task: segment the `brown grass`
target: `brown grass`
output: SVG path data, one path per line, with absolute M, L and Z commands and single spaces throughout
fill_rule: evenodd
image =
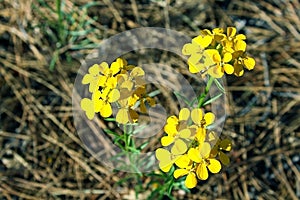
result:
M 0 3 L 0 144 L 0 199 L 123 199 L 133 193 L 130 184 L 116 185 L 121 175 L 110 171 L 88 153 L 76 133 L 72 115 L 72 88 L 80 64 L 91 50 L 80 43 L 88 38 L 95 44 L 117 33 L 137 27 L 150 26 L 166 27 L 183 32 L 191 36 L 196 35 L 198 30 L 206 28 L 237 26 L 247 35 L 249 52 L 255 57 L 257 64 L 255 69 L 241 78 L 227 77 L 228 103 L 227 109 L 228 117 L 222 134 L 233 138 L 234 146 L 231 156 L 232 163 L 219 174 L 213 176 L 195 190 L 196 194 L 184 194 L 175 190 L 174 196 L 180 199 L 300 199 L 300 167 L 299 163 L 300 139 L 300 7 L 299 1 L 264 1 L 252 0 L 220 1 L 214 0 L 192 1 L 173 0 L 169 1 L 128 0 L 116 1 L 103 0 L 88 9 L 86 13 L 78 8 L 91 1 L 81 0 L 74 3 L 69 0 L 65 0 L 64 13 L 73 13 L 75 21 L 72 26 L 64 24 L 63 28 L 69 30 L 76 29 L 76 24 L 80 24 L 80 19 L 91 20 L 96 17 L 88 27 L 96 28 L 94 32 L 79 37 L 74 41 L 67 42 L 56 48 L 56 41 L 52 37 L 58 34 L 50 23 L 58 21 L 58 15 L 37 2 L 44 2 L 54 9 L 56 4 L 51 1 L 23 0 L 5 0 Z M 49 66 L 53 56 L 57 56 L 55 68 L 50 72 Z M 40 7 L 40 13 L 33 5 Z M 72 58 L 70 62 L 66 58 Z

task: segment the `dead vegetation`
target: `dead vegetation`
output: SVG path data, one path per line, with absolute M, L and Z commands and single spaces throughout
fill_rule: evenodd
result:
M 150 26 L 170 28 L 194 36 L 199 29 L 219 27 L 235 26 L 248 37 L 247 43 L 250 52 L 257 62 L 256 68 L 250 73 L 246 73 L 243 78 L 227 77 L 228 103 L 226 109 L 228 114 L 223 133 L 234 140 L 234 149 L 231 155 L 232 163 L 219 174 L 213 176 L 190 194 L 175 191 L 174 196 L 179 199 L 300 199 L 300 193 L 300 80 L 300 5 L 298 1 L 270 0 L 266 1 L 250 0 L 245 1 L 239 0 L 228 1 L 214 0 L 185 1 L 181 0 L 126 0 L 112 1 L 106 0 L 93 2 L 84 0 L 76 1 L 62 0 L 63 4 L 59 12 L 55 1 L 41 0 L 2 0 L 0 4 L 0 143 L 0 199 L 122 199 L 134 197 L 130 183 L 118 185 L 117 181 L 125 174 L 111 172 L 87 152 L 77 134 L 73 123 L 72 110 L 72 94 L 73 84 L 80 64 L 99 42 L 117 33 L 137 27 Z M 176 61 L 170 59 L 171 64 Z

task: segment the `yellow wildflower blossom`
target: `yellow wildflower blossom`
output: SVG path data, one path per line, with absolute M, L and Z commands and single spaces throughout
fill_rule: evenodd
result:
M 228 139 L 221 140 L 219 139 L 216 143 L 212 149 L 210 153 L 210 156 L 213 157 L 219 156 L 220 160 L 222 164 L 227 165 L 230 163 L 230 159 L 229 158 L 224 152 L 224 151 L 229 152 L 231 150 L 232 146 L 232 144 L 230 140 Z
M 89 84 L 89 92 L 91 93 L 95 92 L 98 88 L 101 81 L 100 70 L 100 68 L 98 64 L 95 64 L 88 69 L 89 73 L 84 76 L 82 80 L 82 84 Z
M 172 148 L 170 153 L 168 150 L 162 148 L 158 148 L 156 151 L 156 157 L 159 161 L 159 166 L 162 171 L 167 172 L 170 170 L 173 165 L 179 158 L 185 154 L 187 150 L 187 146 L 184 141 L 180 140 L 177 140 L 174 144 Z
M 206 128 L 213 123 L 215 119 L 215 115 L 211 112 L 209 112 L 204 115 L 202 110 L 200 108 L 196 108 L 192 110 L 191 115 L 192 120 L 194 123 L 196 127 L 196 134 L 195 138 L 197 139 L 199 143 L 203 143 L 206 137 Z
M 221 169 L 221 165 L 219 161 L 212 157 L 210 157 L 211 146 L 210 145 L 208 142 L 204 142 L 203 145 L 202 144 L 200 148 L 190 148 L 188 151 L 188 155 L 190 159 L 196 163 L 198 163 L 196 171 L 197 177 L 201 180 L 206 180 L 208 177 L 208 170 L 213 173 L 218 173 Z

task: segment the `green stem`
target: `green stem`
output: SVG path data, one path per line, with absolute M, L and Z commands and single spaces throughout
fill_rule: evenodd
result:
M 198 104 L 198 108 L 202 107 L 204 103 L 204 101 L 209 91 L 211 86 L 214 81 L 214 77 L 210 76 L 209 75 L 209 79 L 205 88 L 205 89 L 204 93 L 202 93 L 199 99 Z

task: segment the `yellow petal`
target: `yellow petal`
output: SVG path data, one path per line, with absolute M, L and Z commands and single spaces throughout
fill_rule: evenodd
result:
M 121 70 L 119 69 L 123 66 L 119 65 L 121 64 L 117 62 L 113 62 L 110 67 L 110 68 L 112 75 L 118 74 L 117 73 Z
M 231 61 L 232 57 L 232 54 L 227 52 L 225 54 L 224 52 L 223 59 L 222 58 L 223 62 L 227 62 L 226 63 Z
M 188 129 L 184 129 L 179 132 L 178 133 L 180 138 L 189 138 L 191 135 L 191 131 Z
M 177 125 L 178 123 L 178 118 L 174 115 L 173 115 L 167 118 L 167 124 L 173 125 Z
M 221 61 L 221 58 L 219 52 L 215 49 L 209 49 L 205 50 L 205 55 L 206 55 L 212 60 L 216 63 Z
M 255 60 L 254 59 L 250 57 L 245 57 L 247 58 L 243 59 L 243 63 L 245 67 L 249 70 L 252 70 L 254 68 L 255 64 Z
M 227 37 L 223 34 L 218 33 L 220 34 L 215 34 L 214 36 L 214 40 L 218 42 L 222 41 Z
M 82 84 L 86 84 L 90 83 L 93 79 L 94 78 L 91 74 L 86 74 L 83 78 L 82 80 Z
M 168 161 L 172 160 L 170 158 L 171 155 L 169 151 L 165 149 L 161 148 L 158 148 L 155 152 L 156 157 L 159 161 L 166 160 Z
M 145 74 L 144 70 L 140 67 L 136 67 L 131 71 L 130 76 L 135 77 L 139 76 L 143 76 Z
M 188 167 L 191 163 L 191 161 L 187 154 L 183 154 L 185 155 L 180 156 L 176 159 L 175 164 L 180 168 L 188 168 Z
M 93 99 L 92 102 L 93 100 L 94 108 L 94 112 L 96 113 L 100 112 L 104 104 L 104 101 L 101 99 Z
M 205 65 L 204 64 L 205 61 L 202 60 L 201 59 L 203 58 L 203 55 L 196 54 L 192 54 L 188 60 L 189 70 L 192 73 L 197 73 L 201 71 L 206 69 Z M 199 61 L 201 60 L 201 62 Z
M 234 67 L 230 64 L 225 64 L 223 65 L 224 71 L 228 74 L 233 74 L 234 70 Z
M 177 139 L 174 144 L 172 148 L 171 149 L 171 153 L 175 155 L 180 155 L 184 154 L 187 150 L 187 146 L 185 142 L 180 139 Z
M 224 29 L 222 28 L 215 28 L 211 31 L 215 34 L 220 34 L 224 32 Z
M 209 113 L 206 113 L 204 117 L 206 123 L 206 127 L 207 126 L 213 123 L 215 119 L 215 115 L 211 112 L 207 112 Z
M 118 58 L 117 57 L 116 62 L 119 63 L 120 67 L 123 68 L 126 66 L 130 68 L 130 66 L 127 66 L 127 61 L 123 58 Z
M 208 141 L 214 141 L 218 139 L 218 137 L 216 133 L 217 132 L 212 131 L 208 133 Z
M 230 163 L 230 159 L 229 158 L 224 152 L 220 151 L 219 157 L 221 162 L 223 163 L 221 164 L 228 165 Z
M 234 37 L 236 34 L 236 28 L 232 27 L 228 27 L 227 30 L 227 36 L 230 37 Z
M 210 75 L 215 78 L 221 78 L 224 74 L 224 73 L 222 69 L 219 65 L 216 65 L 216 66 L 209 68 L 208 73 Z
M 129 119 L 130 123 L 136 123 L 137 122 L 139 117 L 138 113 L 134 110 L 130 108 L 129 109 Z
M 105 72 L 109 69 L 109 67 L 108 63 L 104 62 L 102 62 L 99 66 L 99 70 L 103 75 L 104 73 Z
M 97 75 L 99 75 L 100 69 L 98 64 L 95 64 L 89 68 L 89 73 L 94 76 Z
M 234 66 L 234 75 L 238 76 L 238 77 L 243 75 L 244 73 L 243 66 L 241 64 L 235 63 Z
M 203 143 L 206 137 L 206 129 L 202 127 L 198 127 L 200 128 L 197 128 L 196 135 L 197 136 L 195 136 L 197 140 L 199 143 Z
M 105 76 L 99 76 L 98 80 L 98 84 L 97 82 L 98 86 L 104 87 L 106 85 L 107 77 Z
M 101 116 L 105 118 L 111 116 L 112 114 L 112 109 L 110 103 L 104 103 L 104 104 L 101 109 L 100 112 Z
M 197 108 L 196 108 L 192 110 L 191 115 L 192 121 L 196 124 L 201 124 L 201 120 L 203 119 L 203 111 L 201 109 Z
M 247 37 L 243 34 L 240 34 L 236 35 L 235 39 L 238 40 L 245 40 L 246 38 Z
M 177 133 L 176 125 L 172 124 L 167 124 L 164 126 L 164 130 L 167 134 L 171 136 L 175 136 Z
M 121 108 L 118 112 L 116 116 L 116 121 L 121 124 L 125 124 L 129 122 L 128 110 L 125 108 Z
M 219 53 L 215 53 L 215 55 L 214 53 L 212 57 L 214 62 L 216 63 L 220 63 L 221 61 L 221 57 Z
M 98 76 L 97 78 L 93 78 L 93 80 L 91 80 L 89 87 L 89 92 L 92 93 L 93 93 L 98 90 L 98 83 L 97 85 L 98 81 L 97 80 Z
M 204 142 L 200 150 L 200 154 L 202 158 L 208 158 L 211 150 L 211 147 L 209 143 L 208 142 Z
M 189 44 L 185 44 L 182 49 L 182 54 L 185 55 L 191 55 L 196 53 L 200 50 L 199 49 L 198 45 L 193 44 L 191 43 L 187 43 Z
M 86 98 L 82 99 L 80 103 L 81 107 L 85 112 L 88 119 L 92 120 L 93 119 L 95 114 L 94 110 L 94 106 L 92 100 L 88 99 L 89 98 Z
M 234 47 L 236 51 L 240 51 L 244 52 L 246 49 L 246 42 L 242 40 L 237 40 L 235 43 L 235 47 Z
M 188 170 L 184 169 L 176 169 L 174 172 L 173 176 L 177 179 L 178 178 L 188 174 L 190 172 Z
M 112 103 L 113 102 L 117 101 L 120 97 L 120 93 L 117 89 L 113 89 L 113 91 L 112 89 L 108 95 L 108 101 Z
M 159 168 L 164 172 L 169 172 L 171 168 L 173 165 L 173 163 L 171 162 L 165 163 L 167 162 L 160 162 L 159 164 Z
M 136 95 L 134 94 L 128 98 L 128 106 L 130 107 L 134 106 L 139 99 L 140 98 Z
M 211 35 L 212 37 L 212 32 L 210 30 L 206 29 L 203 29 L 205 30 L 201 30 L 200 33 L 200 34 L 204 36 L 207 35 Z
M 161 138 L 161 142 L 162 146 L 168 146 L 174 142 L 174 137 L 169 136 L 165 136 Z
M 194 73 L 199 73 L 201 71 L 205 69 L 205 68 L 204 64 L 199 63 L 197 64 L 192 63 L 188 61 L 189 69 L 190 72 L 196 74 Z
M 106 87 L 105 89 L 101 91 L 101 93 L 100 97 L 105 100 L 107 100 L 109 92 L 110 92 L 110 88 Z
M 195 162 L 198 163 L 200 163 L 202 160 L 202 158 L 201 158 L 199 150 L 195 148 L 190 148 L 188 151 L 188 155 L 189 159 L 190 159 Z
M 199 164 L 196 171 L 197 175 L 200 180 L 207 180 L 208 176 L 208 171 L 206 166 L 205 163 L 203 163 L 203 162 Z
M 190 112 L 188 108 L 184 108 L 180 110 L 179 115 L 179 120 L 182 121 L 182 120 L 187 121 L 190 115 Z
M 106 85 L 108 89 L 112 89 L 116 87 L 117 83 L 117 78 L 115 77 L 109 77 L 106 82 Z
M 207 166 L 210 171 L 210 172 L 214 173 L 218 173 L 221 169 L 221 164 L 218 160 L 214 159 L 209 159 L 209 165 Z
M 131 91 L 134 85 L 134 84 L 131 80 L 127 80 L 123 82 L 122 83 L 120 86 L 122 88 L 126 88 L 130 91 Z
M 222 140 L 220 143 L 220 147 L 223 149 L 221 150 L 230 151 L 232 147 L 232 143 L 231 140 L 227 139 Z
M 185 181 L 185 186 L 190 189 L 196 187 L 197 183 L 197 181 L 195 173 L 192 172 L 188 174 Z
M 208 35 L 207 35 L 203 37 L 200 35 L 198 36 L 192 39 L 194 40 L 191 41 L 195 42 L 203 48 L 205 48 L 209 46 L 211 44 L 212 40 L 212 36 Z

